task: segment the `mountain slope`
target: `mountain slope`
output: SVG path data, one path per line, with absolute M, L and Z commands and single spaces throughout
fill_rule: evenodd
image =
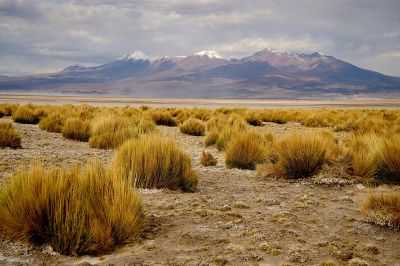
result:
M 227 60 L 223 58 L 214 51 L 203 51 L 187 56 L 162 57 L 152 58 L 139 51 L 134 51 L 106 64 L 94 67 L 86 67 L 78 65 L 68 67 L 57 73 L 20 77 L 0 77 L 0 91 L 14 92 L 67 93 L 71 94 L 90 93 L 99 93 L 117 95 L 128 95 L 134 97 L 198 97 L 202 98 L 213 97 L 255 98 L 259 97 L 268 98 L 332 98 L 353 96 L 389 97 L 400 94 L 400 78 L 388 76 L 372 71 L 359 68 L 349 63 L 319 53 L 305 54 L 299 54 L 265 49 L 251 56 L 238 60 Z

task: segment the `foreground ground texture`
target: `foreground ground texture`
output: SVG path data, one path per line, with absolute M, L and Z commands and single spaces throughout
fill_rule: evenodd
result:
M 359 204 L 366 196 L 368 189 L 359 182 L 336 177 L 344 173 L 339 169 L 327 169 L 315 177 L 298 181 L 290 181 L 279 179 L 257 177 L 255 171 L 232 169 L 227 169 L 224 165 L 223 153 L 214 148 L 204 148 L 202 137 L 189 136 L 181 133 L 177 127 L 159 127 L 162 133 L 175 139 L 192 158 L 194 167 L 200 173 L 201 179 L 199 189 L 196 193 L 183 193 L 179 191 L 148 189 L 139 190 L 147 209 L 147 219 L 145 228 L 139 241 L 119 248 L 110 254 L 96 257 L 68 257 L 53 253 L 50 247 L 31 248 L 3 241 L 0 234 L 0 265 L 198 265 L 375 265 L 400 265 L 400 231 L 363 222 L 359 213 Z M 83 163 L 91 159 L 98 159 L 105 163 L 111 162 L 114 151 L 93 149 L 86 143 L 66 140 L 58 133 L 50 133 L 40 130 L 37 125 L 14 124 L 22 138 L 22 149 L 0 149 L 0 187 L 7 177 L 18 169 L 28 165 L 33 160 L 40 159 L 46 164 L 67 165 L 76 162 Z M 267 123 L 258 130 L 269 131 L 279 136 L 291 129 L 309 130 L 294 122 L 281 125 Z M 202 150 L 209 151 L 218 158 L 218 165 L 211 167 L 202 167 L 199 163 Z M 378 190 L 387 191 L 400 190 L 395 186 L 380 186 Z M 340 140 L 345 133 L 335 133 Z M 0 120 L 11 120 L 7 117 Z

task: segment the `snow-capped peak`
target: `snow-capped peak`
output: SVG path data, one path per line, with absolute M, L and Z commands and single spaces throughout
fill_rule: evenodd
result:
M 141 51 L 137 50 L 134 50 L 133 52 L 126 54 L 117 59 L 119 61 L 139 60 L 148 60 L 152 59 Z
M 222 56 L 219 55 L 217 51 L 211 50 L 203 50 L 205 51 L 201 51 L 194 54 L 200 56 L 206 56 L 213 59 L 222 59 Z

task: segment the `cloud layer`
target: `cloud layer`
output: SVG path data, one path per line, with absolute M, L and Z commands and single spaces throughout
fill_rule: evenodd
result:
M 400 76 L 400 2 L 396 0 L 327 0 L 323 1 L 303 0 L 296 1 L 286 0 L 194 0 L 190 1 L 182 0 L 137 0 L 133 1 L 109 0 L 52 1 L 48 0 L 0 0 L 0 74 L 15 75 L 55 71 L 74 64 L 89 66 L 107 62 L 133 50 L 140 50 L 151 56 L 164 55 L 185 55 L 207 49 L 215 50 L 227 57 L 243 57 L 265 48 L 297 52 L 310 52 L 317 51 L 334 56 L 359 66 L 392 75 Z

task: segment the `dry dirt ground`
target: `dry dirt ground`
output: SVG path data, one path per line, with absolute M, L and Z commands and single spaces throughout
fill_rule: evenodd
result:
M 332 170 L 313 178 L 293 182 L 279 179 L 257 177 L 255 171 L 232 169 L 225 169 L 223 155 L 214 148 L 205 148 L 202 144 L 203 138 L 181 134 L 178 128 L 159 127 L 162 133 L 175 139 L 192 158 L 194 167 L 199 171 L 201 178 L 198 192 L 192 193 L 183 193 L 179 191 L 146 189 L 139 190 L 147 209 L 147 220 L 145 228 L 139 241 L 117 248 L 114 252 L 101 256 L 68 257 L 57 254 L 48 247 L 33 248 L 0 240 L 0 265 L 205 265 L 320 265 L 324 262 L 334 263 L 324 265 L 400 265 L 400 231 L 386 228 L 364 222 L 359 213 L 359 203 L 366 195 L 368 189 L 358 182 L 335 178 L 341 175 L 340 169 Z M 63 139 L 60 134 L 41 131 L 37 125 L 14 124 L 22 136 L 22 150 L 0 149 L 0 187 L 3 181 L 18 168 L 26 166 L 33 160 L 39 158 L 46 164 L 61 165 L 76 162 L 82 163 L 94 157 L 108 164 L 115 151 L 91 149 L 88 144 Z M 259 130 L 271 131 L 278 136 L 290 129 L 308 130 L 295 123 L 283 125 L 268 123 Z M 200 154 L 204 148 L 219 159 L 216 167 L 202 167 L 199 163 Z M 398 187 L 384 186 L 377 188 L 383 190 L 399 190 Z M 343 134 L 339 134 L 339 139 L 343 138 Z

